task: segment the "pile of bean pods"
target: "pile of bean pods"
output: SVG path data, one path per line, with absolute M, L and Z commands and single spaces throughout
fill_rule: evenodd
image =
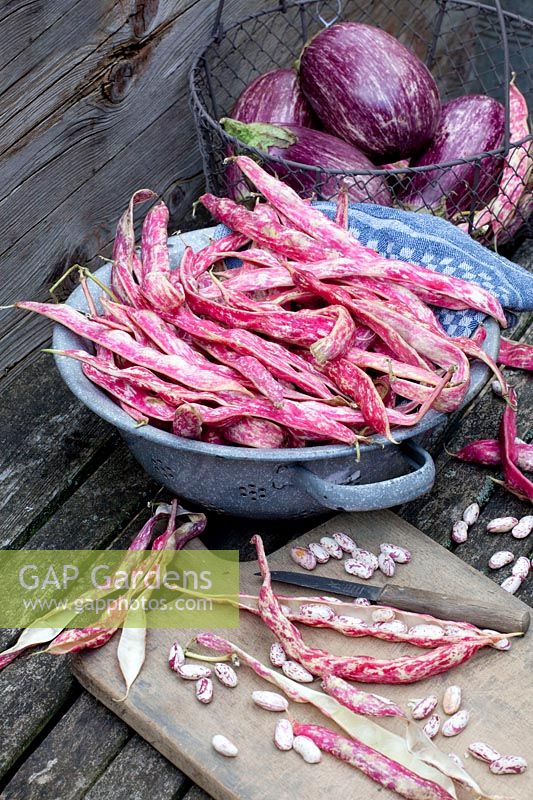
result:
M 99 312 L 83 279 L 89 311 L 86 315 L 67 305 L 21 302 L 17 306 L 46 315 L 96 344 L 94 355 L 84 350 L 61 351 L 62 355 L 81 360 L 85 375 L 112 396 L 140 425 L 149 422 L 181 436 L 209 442 L 263 448 L 297 447 L 328 442 L 354 444 L 375 433 L 394 441 L 392 429 L 417 424 L 430 408 L 450 413 L 461 405 L 470 383 L 470 359 L 480 359 L 490 365 L 506 398 L 509 390 L 497 364 L 482 351 L 483 327 L 471 339 L 449 336 L 438 322 L 432 307 L 479 310 L 507 325 L 499 300 L 478 285 L 412 264 L 387 258 L 360 244 L 347 229 L 347 194 L 339 193 L 337 219 L 332 221 L 247 157 L 239 157 L 236 163 L 261 196 L 253 210 L 207 193 L 200 200 L 214 217 L 227 224 L 232 232 L 195 253 L 187 247 L 177 270 L 170 270 L 167 243 L 168 210 L 161 201 L 151 208 L 144 219 L 139 256 L 135 246 L 133 206 L 154 196 L 147 189 L 136 192 L 119 224 L 114 247 L 110 287 Z M 227 257 L 239 258 L 242 266 L 229 270 L 224 264 Z

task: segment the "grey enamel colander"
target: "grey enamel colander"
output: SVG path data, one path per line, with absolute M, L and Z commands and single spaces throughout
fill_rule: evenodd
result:
M 75 396 L 99 416 L 116 427 L 135 457 L 147 473 L 182 499 L 214 511 L 251 518 L 275 519 L 316 515 L 327 510 L 363 511 L 391 507 L 414 499 L 430 490 L 435 479 L 435 467 L 431 455 L 415 441 L 418 437 L 444 423 L 447 415 L 430 411 L 416 427 L 394 430 L 397 446 L 378 436 L 369 444 L 361 446 L 359 461 L 353 447 L 342 445 L 331 445 L 302 448 L 260 450 L 212 444 L 180 438 L 152 426 L 135 427 L 134 421 L 102 391 L 84 376 L 80 363 L 68 358 L 56 356 L 56 363 L 62 377 Z M 204 229 L 168 239 L 172 262 L 177 263 L 185 243 L 197 250 L 206 245 L 214 229 Z M 52 345 L 57 349 L 83 349 L 92 351 L 92 345 L 60 325 L 55 325 Z M 471 370 L 471 383 L 465 404 L 478 393 L 488 377 L 488 368 L 476 361 Z M 487 319 L 484 349 L 495 358 L 499 347 L 499 326 L 493 319 Z M 80 310 L 88 310 L 82 291 L 79 286 L 68 299 L 68 304 Z M 107 285 L 110 275 L 110 266 L 106 265 L 95 274 Z

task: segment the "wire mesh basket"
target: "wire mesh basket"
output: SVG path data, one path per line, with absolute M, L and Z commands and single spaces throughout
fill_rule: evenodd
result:
M 514 142 L 510 133 L 510 108 L 509 85 L 512 76 L 530 107 L 533 103 L 533 70 L 530 61 L 533 21 L 503 10 L 498 0 L 492 6 L 468 0 L 307 0 L 285 2 L 247 17 L 225 29 L 223 22 L 223 0 L 219 1 L 210 40 L 195 59 L 190 74 L 191 101 L 209 190 L 220 195 L 235 196 L 239 176 L 223 162 L 231 152 L 250 155 L 292 185 L 301 195 L 331 200 L 342 184 L 357 186 L 363 202 L 374 202 L 372 190 L 377 175 L 388 182 L 395 206 L 443 214 L 488 246 L 514 245 L 524 236 L 533 235 L 533 170 L 521 170 L 533 157 L 533 135 L 528 135 Z M 305 43 L 323 28 L 345 19 L 380 26 L 416 53 L 431 71 L 437 83 L 443 103 L 466 94 L 486 94 L 501 102 L 505 109 L 505 128 L 500 148 L 443 163 L 415 167 L 381 168 L 344 172 L 295 163 L 242 144 L 223 130 L 218 119 L 229 116 L 240 93 L 259 75 L 274 69 L 291 67 Z M 502 175 L 507 156 L 512 152 L 517 177 L 504 199 L 509 211 L 502 220 L 496 239 L 479 214 L 504 186 Z M 422 173 L 426 173 L 433 187 L 438 187 L 444 201 L 439 208 L 428 204 L 415 188 Z M 454 172 L 463 179 L 468 164 L 469 200 L 457 200 L 448 187 Z

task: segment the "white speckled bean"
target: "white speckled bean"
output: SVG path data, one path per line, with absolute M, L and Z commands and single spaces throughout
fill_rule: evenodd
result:
M 443 723 L 442 730 L 442 734 L 447 737 L 451 737 L 459 734 L 465 729 L 468 723 L 470 716 L 469 712 L 465 709 L 462 709 L 449 718 Z
M 328 536 L 325 536 L 320 539 L 320 544 L 329 555 L 332 558 L 339 560 L 343 558 L 343 550 L 339 545 L 333 538 Z
M 182 648 L 178 643 L 179 642 L 174 642 L 170 648 L 169 657 L 169 665 L 172 670 L 177 671 L 178 667 L 185 663 L 185 657 L 184 652 Z
M 432 713 L 438 704 L 438 697 L 435 695 L 430 695 L 421 700 L 412 708 L 411 713 L 413 719 L 418 720 L 424 719 Z
M 353 552 L 357 547 L 356 543 L 350 536 L 343 532 L 338 532 L 332 533 L 332 537 L 341 548 L 344 552 L 349 553 Z
M 409 628 L 408 633 L 414 637 L 426 639 L 437 639 L 442 637 L 444 632 L 440 626 L 429 624 L 419 624 Z
M 292 612 L 291 608 L 288 606 L 284 604 L 280 604 L 280 608 L 284 616 L 289 616 Z
M 372 611 L 371 615 L 373 622 L 385 622 L 393 620 L 395 617 L 395 613 L 393 609 L 385 607 L 380 607 Z
M 352 558 L 345 560 L 344 565 L 345 571 L 349 574 L 365 580 L 370 579 L 374 573 L 374 569 L 368 564 Z
M 282 751 L 290 751 L 293 747 L 294 736 L 291 722 L 288 719 L 284 718 L 278 720 L 275 727 L 274 740 L 275 746 Z
M 186 680 L 193 680 L 197 681 L 201 678 L 206 678 L 211 676 L 211 669 L 203 665 L 197 664 L 182 664 L 176 669 L 177 674 L 182 678 Z
M 523 757 L 517 756 L 510 755 L 506 756 L 503 756 L 490 764 L 489 768 L 491 772 L 498 775 L 505 774 L 522 774 L 527 768 L 527 762 Z
M 515 594 L 520 587 L 522 582 L 522 578 L 517 575 L 511 575 L 504 580 L 501 585 L 501 588 L 508 592 L 508 593 Z
M 254 703 L 265 710 L 279 712 L 286 711 L 288 708 L 288 703 L 287 699 L 278 693 L 266 691 L 254 691 L 252 694 L 252 699 Z
M 345 626 L 358 626 L 368 627 L 367 623 L 364 623 L 362 619 L 353 616 L 347 615 L 338 615 L 336 620 L 340 625 Z
M 504 517 L 492 519 L 488 522 L 486 528 L 487 532 L 492 533 L 502 533 L 511 531 L 518 523 L 518 519 L 514 517 Z
M 493 648 L 499 650 L 506 651 L 511 649 L 511 642 L 508 638 L 503 638 L 489 645 Z M 482 632 L 491 634 L 498 633 L 498 632 L 491 629 L 482 629 Z
M 480 508 L 478 503 L 474 502 L 468 506 L 464 511 L 462 517 L 463 521 L 469 526 L 472 526 L 479 519 Z
M 351 558 L 357 560 L 361 561 L 363 563 L 367 564 L 374 570 L 378 569 L 378 559 L 376 555 L 365 549 L 361 548 L 356 548 L 351 554 Z
M 212 737 L 212 745 L 216 752 L 226 757 L 236 757 L 238 754 L 238 750 L 236 746 L 228 739 L 222 735 L 218 734 Z
M 497 551 L 491 556 L 489 560 L 488 565 L 490 569 L 499 569 L 504 566 L 510 563 L 514 560 L 514 554 L 510 551 Z
M 286 654 L 281 644 L 276 642 L 271 645 L 269 653 L 269 658 L 272 665 L 276 667 L 280 667 L 287 659 Z
M 472 742 L 468 747 L 468 752 L 477 759 L 490 764 L 501 757 L 501 754 L 493 747 L 481 741 Z
M 376 626 L 379 630 L 391 633 L 407 633 L 408 627 L 403 621 L 395 619 L 395 620 L 388 621 L 379 623 Z
M 444 712 L 448 715 L 453 715 L 460 709 L 462 698 L 462 691 L 459 685 L 451 685 L 446 688 L 443 697 L 442 704 Z
M 313 764 L 321 762 L 321 751 L 312 740 L 305 736 L 295 736 L 293 742 L 293 748 L 303 759 L 307 763 Z
M 395 544 L 389 543 L 382 543 L 380 546 L 380 551 L 388 555 L 397 563 L 403 564 L 404 563 L 409 563 L 412 559 L 411 552 L 405 548 Z
M 527 578 L 530 570 L 530 562 L 528 557 L 520 556 L 515 563 L 512 568 L 512 575 L 517 576 L 524 580 Z
M 311 571 L 316 567 L 317 562 L 315 557 L 308 548 L 299 546 L 292 546 L 290 552 L 290 556 L 295 563 L 305 569 Z
M 309 550 L 315 558 L 317 563 L 327 563 L 330 557 L 327 551 L 320 544 L 313 542 L 308 545 Z
M 453 523 L 451 538 L 454 542 L 459 544 L 467 542 L 468 537 L 468 526 L 464 520 L 460 520 Z
M 435 738 L 439 731 L 441 721 L 439 715 L 433 714 L 435 715 L 430 716 L 423 728 L 423 730 L 430 739 Z
M 213 683 L 211 679 L 207 677 L 203 677 L 198 680 L 196 684 L 196 697 L 200 702 L 204 704 L 208 704 L 212 701 L 213 695 Z
M 299 608 L 299 615 L 307 619 L 314 621 L 321 621 L 326 622 L 331 620 L 336 616 L 334 611 L 328 606 L 320 604 L 302 604 Z
M 533 529 L 533 515 L 528 515 L 521 518 L 516 525 L 512 528 L 512 536 L 517 539 L 527 538 Z
M 238 678 L 236 673 L 232 666 L 223 662 L 216 662 L 214 668 L 215 674 L 220 683 L 229 688 L 233 688 L 237 686 L 238 682 Z
M 314 680 L 314 676 L 306 669 L 301 665 L 295 661 L 287 660 L 281 666 L 283 673 L 289 678 L 295 681 L 303 683 L 309 683 Z
M 394 560 L 388 555 L 382 552 L 381 552 L 378 557 L 379 568 L 384 575 L 391 578 L 394 574 L 396 569 Z
M 359 606 L 366 607 L 371 605 L 370 601 L 367 598 L 361 597 L 353 599 L 353 603 L 354 605 Z

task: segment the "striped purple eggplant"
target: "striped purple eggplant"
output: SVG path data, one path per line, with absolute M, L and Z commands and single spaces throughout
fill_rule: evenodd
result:
M 231 117 L 244 123 L 260 122 L 265 123 L 287 123 L 310 127 L 316 126 L 312 111 L 300 87 L 298 76 L 294 69 L 275 69 L 259 76 L 244 89 L 232 109 Z M 234 164 L 230 163 L 226 167 L 225 176 L 228 187 L 228 195 L 236 200 L 244 200 L 250 195 L 241 173 Z M 227 154 L 231 155 L 229 148 Z
M 505 120 L 505 110 L 501 103 L 485 95 L 466 95 L 446 103 L 442 108 L 442 115 L 435 137 L 429 146 L 417 159 L 411 160 L 410 167 L 431 165 L 469 157 L 499 148 L 502 144 Z M 449 216 L 461 211 L 470 211 L 472 200 L 479 209 L 497 195 L 498 181 L 503 165 L 503 158 L 495 156 L 451 167 L 439 168 L 416 174 L 401 201 L 414 209 L 428 208 L 434 211 L 446 211 Z
M 237 100 L 231 112 L 231 117 L 245 123 L 256 122 L 266 122 L 289 123 L 309 127 L 314 125 L 313 114 L 300 86 L 297 73 L 292 69 L 275 69 L 259 76 L 246 87 Z
M 375 161 L 388 162 L 407 157 L 419 151 L 431 141 L 439 120 L 440 102 L 438 89 L 430 72 L 414 53 L 385 31 L 369 25 L 344 21 L 322 31 L 305 46 L 300 58 L 300 80 L 303 91 L 319 119 L 326 129 L 363 150 Z
M 247 144 L 276 157 L 308 166 L 347 172 L 375 169 L 375 165 L 356 147 L 328 133 L 292 124 L 280 125 L 261 123 L 246 124 L 233 119 L 222 119 L 222 124 L 227 133 Z M 392 203 L 391 193 L 384 177 L 364 175 L 346 177 L 313 170 L 299 170 L 295 167 L 276 162 L 264 164 L 266 168 L 301 194 L 310 195 L 314 193 L 324 200 L 336 197 L 340 188 L 346 187 L 351 202 L 371 202 L 389 207 Z

